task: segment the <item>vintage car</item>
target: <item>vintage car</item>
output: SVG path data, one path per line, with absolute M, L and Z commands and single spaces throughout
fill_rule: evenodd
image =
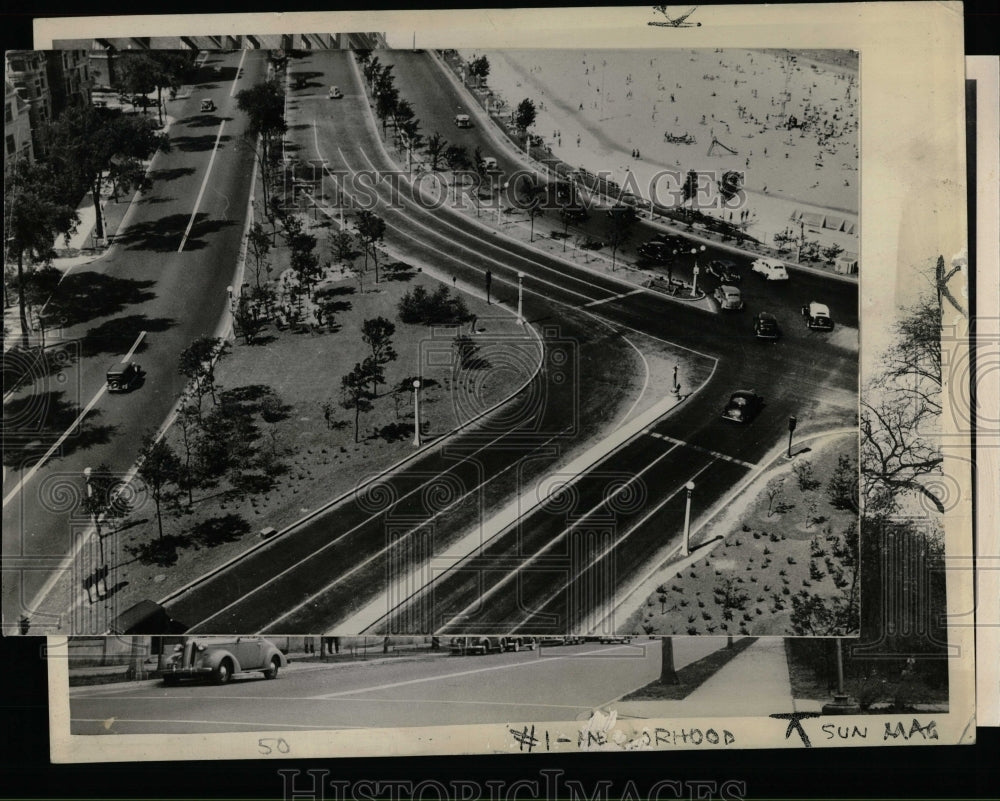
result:
M 281 667 L 287 666 L 287 660 L 280 650 L 267 639 L 257 636 L 217 637 L 191 637 L 182 638 L 161 655 L 159 671 L 165 685 L 175 685 L 183 679 L 209 679 L 216 684 L 226 684 L 235 676 L 245 673 L 259 671 L 268 679 L 276 678 Z
M 807 306 L 803 306 L 801 312 L 808 328 L 816 330 L 821 330 L 828 331 L 833 330 L 834 324 L 829 309 L 826 305 L 815 302 L 810 302 Z
M 758 339 L 775 342 L 780 338 L 781 332 L 777 321 L 773 314 L 765 311 L 761 311 L 755 315 L 753 326 L 754 334 Z
M 458 636 L 452 638 L 450 642 L 450 650 L 453 655 L 484 654 L 488 654 L 492 652 L 499 652 L 503 650 L 501 642 L 501 638 L 485 636 Z
M 505 651 L 535 650 L 537 646 L 537 640 L 534 636 L 513 635 L 500 638 L 501 649 Z
M 140 381 L 143 375 L 141 367 L 133 361 L 123 363 L 116 363 L 109 368 L 106 375 L 108 392 L 127 392 L 134 388 Z
M 757 415 L 763 406 L 763 399 L 752 390 L 740 390 L 733 393 L 722 413 L 723 419 L 739 423 L 748 423 Z
M 330 86 L 328 93 L 328 99 L 339 99 L 343 98 L 343 94 L 338 86 Z
M 454 120 L 454 124 L 459 128 L 471 128 L 472 124 L 470 116 L 466 114 L 460 114 L 455 116 Z
M 607 644 L 617 644 L 615 643 L 625 644 L 629 643 L 632 639 L 631 635 L 625 635 L 612 634 L 608 635 L 602 635 L 599 639 L 600 643 Z
M 201 101 L 200 108 L 201 112 L 212 112 L 216 110 L 216 107 L 212 99 L 206 98 Z
M 734 262 L 723 259 L 714 259 L 709 261 L 706 267 L 706 273 L 719 281 L 723 284 L 732 284 L 741 281 L 742 277 Z
M 481 162 L 482 169 L 485 173 L 490 174 L 498 173 L 501 171 L 496 158 L 491 156 L 484 156 Z
M 784 264 L 778 260 L 761 257 L 755 260 L 751 266 L 751 271 L 761 276 L 768 281 L 781 280 L 788 280 L 789 277 Z
M 638 251 L 639 261 L 646 263 L 664 264 L 672 262 L 675 257 L 676 248 L 664 242 L 653 240 L 639 246 Z
M 740 310 L 744 308 L 744 303 L 739 289 L 733 286 L 723 285 L 716 288 L 713 297 L 722 310 Z

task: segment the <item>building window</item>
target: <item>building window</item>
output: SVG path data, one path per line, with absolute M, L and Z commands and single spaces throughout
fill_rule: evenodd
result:
M 11 155 L 15 153 L 17 149 L 16 144 L 15 137 L 12 135 L 6 135 L 6 151 L 7 155 Z

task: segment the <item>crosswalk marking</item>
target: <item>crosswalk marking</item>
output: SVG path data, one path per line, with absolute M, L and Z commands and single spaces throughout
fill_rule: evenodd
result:
M 755 464 L 743 461 L 719 452 L 708 449 L 682 441 L 660 433 L 648 429 L 644 432 L 654 437 L 680 446 L 687 447 L 712 456 L 716 458 L 740 465 L 749 469 L 756 468 Z

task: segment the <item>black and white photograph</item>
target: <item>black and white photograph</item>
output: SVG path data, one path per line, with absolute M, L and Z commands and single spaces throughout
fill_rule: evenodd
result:
M 848 49 L 426 49 L 370 34 L 108 39 L 6 55 L 16 117 L 8 169 L 8 265 L 5 366 L 4 628 L 10 634 L 297 634 L 856 636 L 859 630 L 859 248 L 861 53 Z M 887 452 L 863 489 L 882 496 L 903 490 L 944 511 L 924 479 L 938 465 L 911 453 Z M 910 369 L 913 397 L 934 394 L 902 343 L 887 350 L 888 373 Z M 874 430 L 862 405 L 860 447 L 897 432 Z M 33 96 L 42 77 L 56 74 L 64 91 Z
M 215 19 L 157 26 L 156 35 L 84 38 L 70 27 L 6 58 L 19 139 L 8 137 L 3 623 L 8 636 L 49 635 L 52 755 L 55 762 L 376 755 L 498 753 L 955 744 L 975 739 L 971 574 L 950 568 L 973 555 L 967 401 L 971 258 L 966 239 L 960 7 L 908 4 L 904 33 L 898 11 L 857 4 L 858 19 L 836 17 L 836 6 L 590 10 L 558 37 L 530 10 L 495 17 L 373 14 L 363 33 L 332 33 L 333 24 L 246 35 Z

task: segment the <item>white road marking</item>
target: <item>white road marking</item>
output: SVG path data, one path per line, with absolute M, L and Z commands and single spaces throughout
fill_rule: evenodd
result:
M 192 228 L 212 170 L 225 124 L 224 119 L 220 124 L 216 139 L 207 169 L 195 203 L 194 207 L 177 252 L 182 252 L 186 244 L 187 240 Z
M 580 570 L 573 579 L 577 578 L 604 558 L 636 531 L 643 526 L 648 519 L 662 508 L 685 488 L 683 483 L 678 486 L 676 490 L 664 499 L 645 515 L 621 537 L 608 546 L 599 554 L 584 568 Z M 539 608 L 543 608 L 566 590 L 571 584 L 567 582 L 543 601 Z M 700 469 L 687 480 L 692 482 L 713 465 L 712 461 Z M 511 632 L 516 634 L 522 623 Z
M 513 579 L 518 578 L 523 570 L 553 548 L 570 532 L 582 524 L 595 512 L 637 480 L 679 446 L 675 446 L 665 451 L 619 486 L 611 495 L 607 496 L 577 519 L 569 526 L 535 552 L 514 570 L 507 572 L 498 582 L 482 593 L 478 599 L 453 616 L 451 620 L 460 620 L 482 606 L 492 596 Z
M 583 308 L 590 307 L 625 298 L 632 295 L 649 291 L 644 288 L 639 288 L 632 291 L 626 292 L 602 299 L 597 300 L 584 304 Z
M 243 65 L 248 50 L 245 47 L 242 51 L 240 60 L 237 69 L 237 73 L 233 80 L 229 94 L 231 98 L 235 95 L 237 85 L 240 78 Z
M 138 336 L 135 342 L 125 356 L 122 358 L 121 363 L 124 364 L 128 362 L 134 354 L 136 350 L 143 340 L 147 333 L 144 329 Z
M 647 429 L 644 433 L 656 438 L 678 445 L 684 446 L 719 459 L 740 465 L 749 469 L 756 468 L 755 464 L 743 461 L 727 455 L 662 434 Z

